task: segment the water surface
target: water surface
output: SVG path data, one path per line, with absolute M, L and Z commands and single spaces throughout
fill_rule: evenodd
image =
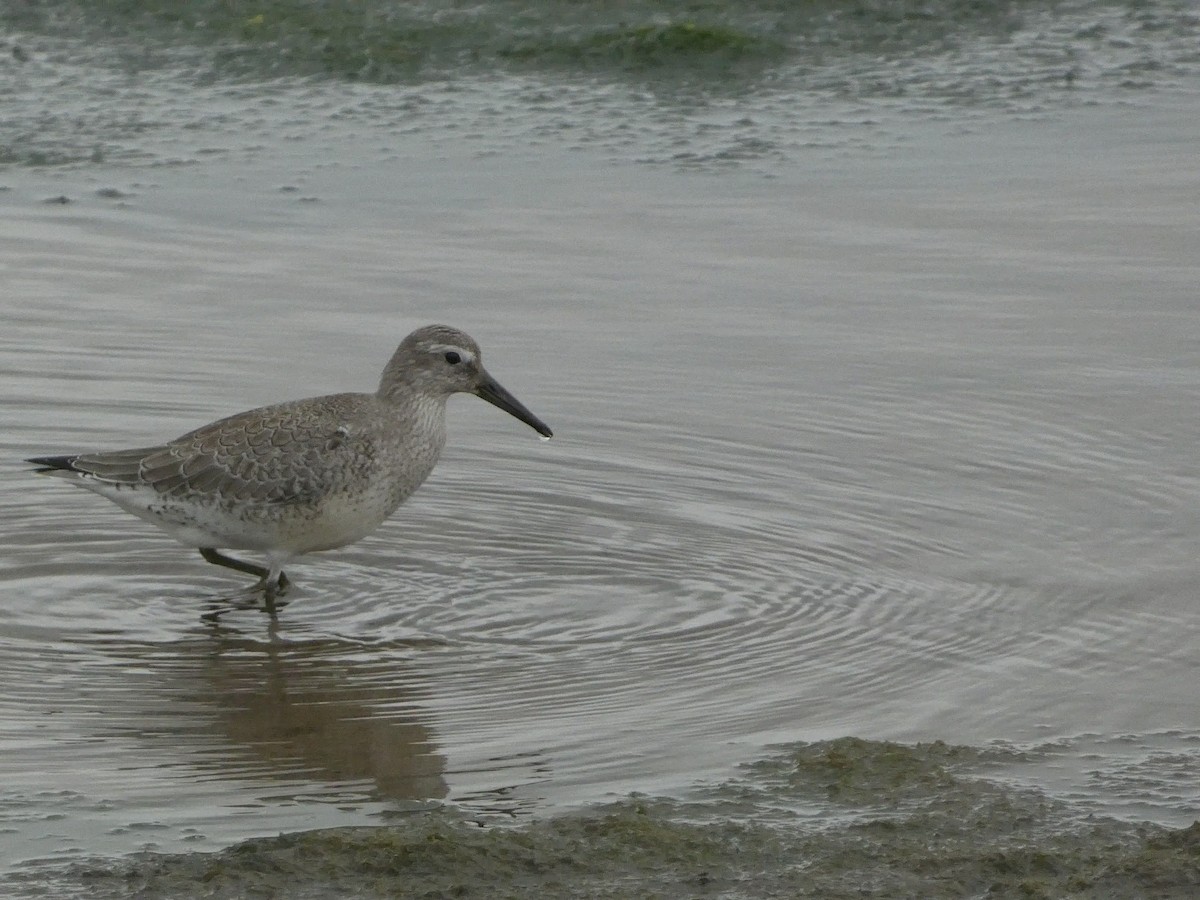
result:
M 118 857 L 144 849 L 185 855 L 130 863 L 152 896 L 186 896 L 192 870 L 235 841 L 326 827 L 398 825 L 368 842 L 445 840 L 454 853 L 520 857 L 513 840 L 549 853 L 590 833 L 580 896 L 635 876 L 602 863 L 650 846 L 636 873 L 669 863 L 683 893 L 740 871 L 730 847 L 755 848 L 763 889 L 836 897 L 873 870 L 899 895 L 955 896 L 1032 877 L 1052 897 L 1074 883 L 1111 897 L 1155 859 L 1184 887 L 1192 870 L 1163 861 L 1198 816 L 1196 548 L 1198 335 L 1197 94 L 1188 89 L 1173 6 L 1149 7 L 1177 30 L 1135 28 L 1136 16 L 1081 5 L 1093 25 L 1116 15 L 1160 62 L 1142 87 L 1080 77 L 999 105 L 935 95 L 936 78 L 901 100 L 742 84 L 732 99 L 671 100 L 672 126 L 647 113 L 666 101 L 617 65 L 605 83 L 555 82 L 529 70 L 441 83 L 421 74 L 370 82 L 185 79 L 166 63 L 133 77 L 115 61 L 76 54 L 52 26 L 20 37 L 29 92 L 9 99 L 70 165 L 24 156 L 3 174 L 2 491 L 0 853 L 15 891 L 63 896 L 126 885 Z M 254 610 L 200 618 L 243 583 L 98 498 L 28 474 L 23 456 L 158 441 L 240 408 L 325 392 L 372 389 L 398 339 L 432 320 L 461 326 L 481 341 L 490 370 L 556 430 L 549 443 L 471 397 L 451 402 L 451 446 L 430 481 L 390 522 L 360 544 L 293 564 L 297 589 L 276 623 Z M 160 119 L 77 118 L 102 153 L 75 157 L 69 129 L 37 114 L 38 79 L 68 79 L 69 64 L 110 75 L 62 99 Z M 969 815 L 953 796 L 987 813 L 957 882 L 919 883 L 917 857 L 951 858 Z M 761 137 L 798 134 L 751 156 L 713 156 L 733 135 Z M 795 858 L 857 860 L 812 884 L 795 881 Z M 361 847 L 318 834 L 307 852 L 331 862 L 359 858 Z M 491 885 L 501 874 L 451 855 L 428 864 Z M 1119 845 L 1127 883 L 1087 861 Z M 312 872 L 296 883 L 316 897 L 348 891 Z M 1079 43 L 1130 53 L 1111 29 Z M 976 34 L 975 76 L 1000 42 Z M 678 868 L 678 847 L 698 839 L 696 866 Z M 902 821 L 871 854 L 847 852 Z M 249 887 L 230 858 L 228 896 Z M 1057 868 L 1019 855 L 1045 844 Z M 479 850 L 464 821 L 499 843 Z M 237 851 L 277 859 L 269 841 Z M 767 112 L 729 118 L 742 102 Z M 1003 808 L 1024 825 L 1005 833 Z

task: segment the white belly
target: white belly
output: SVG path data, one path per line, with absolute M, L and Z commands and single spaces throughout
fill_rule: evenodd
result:
M 329 495 L 313 506 L 260 506 L 162 497 L 149 488 L 112 486 L 93 482 L 81 482 L 129 512 L 153 524 L 186 546 L 249 550 L 267 553 L 294 555 L 340 547 L 358 540 L 377 528 L 397 506 L 385 492 Z

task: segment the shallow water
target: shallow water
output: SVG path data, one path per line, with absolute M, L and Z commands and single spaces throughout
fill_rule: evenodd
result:
M 203 132 L 217 150 L 207 159 L 185 126 L 123 132 L 129 160 L 5 172 L 1 351 L 4 551 L 0 551 L 1 858 L 21 891 L 70 895 L 80 878 L 53 864 L 144 850 L 216 850 L 240 839 L 313 828 L 419 821 L 431 809 L 487 824 L 515 821 L 550 851 L 566 825 L 527 824 L 638 792 L 673 797 L 638 810 L 672 842 L 681 823 L 699 823 L 715 837 L 763 822 L 793 855 L 811 828 L 828 830 L 830 859 L 861 837 L 842 810 L 771 780 L 739 787 L 738 765 L 779 766 L 778 742 L 869 739 L 836 770 L 870 773 L 896 740 L 959 743 L 995 805 L 1024 812 L 1077 863 L 1113 841 L 1142 854 L 1156 828 L 1106 824 L 1075 834 L 1088 813 L 1180 829 L 1200 817 L 1196 585 L 1198 335 L 1197 94 L 1172 85 L 1039 109 L 880 104 L 860 120 L 824 121 L 817 144 L 699 168 L 711 135 L 688 118 L 672 166 L 628 164 L 664 156 L 665 132 L 632 112 L 630 142 L 555 137 L 527 146 L 546 110 L 520 105 L 525 73 L 494 86 L 419 85 L 423 98 L 450 97 L 430 128 L 403 134 L 381 121 L 386 85 L 195 86 L 196 111 L 230 104 L 228 125 Z M 241 408 L 327 391 L 371 389 L 399 337 L 430 320 L 462 326 L 480 340 L 492 372 L 557 432 L 551 443 L 470 397 L 451 402 L 451 446 L 429 482 L 385 527 L 353 547 L 295 562 L 292 601 L 274 624 L 254 610 L 200 617 L 243 583 L 97 498 L 28 474 L 23 456 L 160 440 Z M 586 117 L 615 95 L 566 85 L 552 102 Z M 962 785 L 924 776 L 922 802 L 941 809 Z M 965 813 L 909 821 L 917 844 Z M 848 816 L 878 821 L 870 778 Z M 165 112 L 184 103 L 159 81 L 141 89 Z M 494 129 L 483 126 L 487 104 L 508 97 Z M 478 134 L 449 138 L 463 109 Z M 772 889 L 799 890 L 779 861 Z M 835 101 L 819 98 L 776 135 Z

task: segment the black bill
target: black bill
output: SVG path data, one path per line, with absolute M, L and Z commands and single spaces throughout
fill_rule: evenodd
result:
M 479 385 L 476 390 L 478 396 L 524 422 L 533 428 L 544 437 L 549 438 L 553 436 L 551 429 L 523 405 L 508 391 L 488 375 L 484 374 Z

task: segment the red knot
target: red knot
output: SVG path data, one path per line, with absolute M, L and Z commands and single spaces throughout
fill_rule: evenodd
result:
M 206 561 L 260 577 L 251 590 L 264 592 L 267 610 L 274 613 L 276 596 L 289 586 L 282 567 L 299 554 L 344 547 L 368 535 L 420 486 L 434 467 L 445 444 L 445 407 L 452 393 L 474 393 L 550 438 L 551 430 L 486 372 L 477 343 L 464 332 L 440 324 L 419 328 L 403 340 L 384 369 L 377 392 L 335 394 L 262 407 L 213 422 L 162 445 L 135 449 L 30 458 L 38 472 L 60 477 L 103 496 L 134 515 L 151 522 L 187 546 L 196 547 Z M 266 567 L 224 555 L 221 550 L 247 550 L 266 555 Z

